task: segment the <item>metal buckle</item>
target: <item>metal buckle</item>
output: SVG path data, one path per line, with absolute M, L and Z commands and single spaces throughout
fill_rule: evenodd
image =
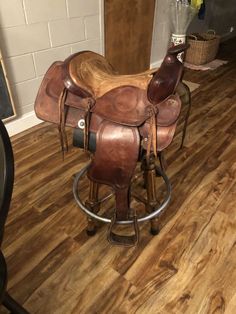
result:
M 134 234 L 129 236 L 121 235 L 113 232 L 113 229 L 114 227 L 117 223 L 116 211 L 115 210 L 113 217 L 109 226 L 107 237 L 108 241 L 113 245 L 125 246 L 128 247 L 135 246 L 138 244 L 139 240 L 139 232 L 138 221 L 137 216 L 135 210 L 134 213 L 133 220 Z

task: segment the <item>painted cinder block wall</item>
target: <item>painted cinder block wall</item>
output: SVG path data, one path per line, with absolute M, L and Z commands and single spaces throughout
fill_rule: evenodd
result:
M 52 62 L 65 59 L 70 54 L 82 50 L 92 50 L 103 54 L 103 0 L 22 0 L 0 0 L 0 45 L 2 52 L 12 90 L 17 113 L 16 119 L 8 123 L 8 129 L 13 135 L 16 127 L 22 130 L 38 122 L 35 118 L 33 111 L 33 105 L 40 83 L 45 72 Z M 155 63 L 163 58 L 167 47 L 167 38 L 169 38 L 168 1 L 158 0 L 156 7 L 155 26 L 153 36 L 151 63 Z M 16 120 L 22 121 L 22 124 L 15 124 Z M 13 124 L 13 130 L 10 128 Z
M 33 105 L 40 83 L 45 72 L 52 62 L 65 59 L 69 54 L 83 50 L 91 50 L 103 54 L 103 0 L 0 0 L 0 45 L 6 65 L 9 79 L 15 102 L 17 114 L 17 118 L 7 124 L 10 135 L 23 130 L 39 122 L 35 117 L 33 110 Z M 204 22 L 195 18 L 187 32 L 198 31 L 203 31 L 209 28 L 214 28 L 220 35 L 235 36 L 236 28 L 236 9 L 235 0 L 228 0 L 226 4 L 220 0 L 206 0 L 207 10 Z M 163 58 L 169 44 L 171 31 L 169 17 L 169 0 L 157 0 L 156 5 L 151 60 L 152 66 L 157 66 Z M 229 34 L 230 26 L 234 26 L 234 32 Z
M 33 105 L 40 83 L 45 72 L 52 62 L 56 60 L 63 60 L 72 53 L 82 50 L 92 50 L 102 54 L 102 34 L 100 0 L 39 0 L 0 0 L 0 44 L 12 91 L 16 108 L 17 116 L 16 120 L 33 113 Z

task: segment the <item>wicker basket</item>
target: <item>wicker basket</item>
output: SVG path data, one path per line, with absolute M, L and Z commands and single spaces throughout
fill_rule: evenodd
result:
M 220 36 L 216 35 L 215 31 L 210 30 L 206 33 L 199 34 L 203 40 L 198 40 L 197 36 L 193 35 L 189 35 L 188 38 L 188 42 L 190 46 L 186 53 L 185 61 L 192 64 L 197 65 L 201 65 L 209 62 L 215 59 L 216 55 L 218 51 L 220 40 Z

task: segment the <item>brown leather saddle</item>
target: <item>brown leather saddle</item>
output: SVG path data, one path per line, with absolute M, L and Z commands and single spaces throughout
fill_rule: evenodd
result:
M 159 69 L 149 70 L 140 74 L 130 75 L 118 75 L 104 57 L 93 52 L 87 51 L 77 53 L 69 57 L 63 62 L 58 61 L 52 64 L 45 76 L 40 87 L 35 103 L 35 112 L 40 119 L 58 124 L 61 137 L 61 144 L 64 151 L 67 147 L 67 141 L 64 128 L 66 126 L 83 129 L 84 139 L 84 148 L 88 150 L 89 136 L 91 132 L 96 133 L 96 149 L 87 173 L 90 180 L 111 186 L 115 190 L 116 208 L 114 213 L 113 226 L 118 221 L 127 219 L 131 215 L 130 206 L 130 184 L 141 150 L 145 152 L 147 161 L 151 153 L 155 156 L 169 145 L 173 138 L 181 107 L 181 102 L 175 90 L 182 76 L 183 64 L 177 60 L 177 54 L 186 49 L 187 45 L 179 45 L 169 49 Z M 122 242 L 113 231 L 111 225 L 109 239 L 113 242 Z M 135 240 L 131 237 L 123 241 L 132 244 Z M 136 213 L 132 212 L 135 226 Z

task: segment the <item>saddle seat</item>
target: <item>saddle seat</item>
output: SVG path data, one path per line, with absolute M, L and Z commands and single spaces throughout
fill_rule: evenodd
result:
M 77 53 L 71 56 L 64 61 L 65 73 L 66 71 L 67 75 L 64 81 L 67 88 L 75 92 L 79 93 L 79 96 L 88 96 L 92 97 L 96 99 L 101 97 L 109 91 L 118 87 L 125 86 L 131 86 L 136 87 L 143 90 L 147 89 L 148 85 L 157 69 L 150 69 L 144 72 L 136 74 L 128 75 L 119 75 L 114 69 L 110 63 L 102 56 L 94 52 L 88 51 Z M 83 92 L 88 95 L 81 95 L 81 88 Z

